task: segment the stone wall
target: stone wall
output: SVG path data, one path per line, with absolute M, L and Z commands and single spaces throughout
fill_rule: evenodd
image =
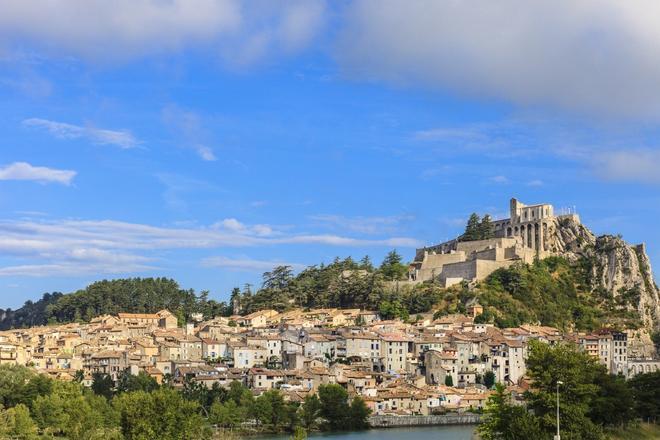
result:
M 514 238 L 493 238 L 493 239 L 459 242 L 456 247 L 456 251 L 464 251 L 468 259 L 476 252 L 482 251 L 489 248 L 502 247 L 504 248 L 514 246 L 518 241 Z
M 481 417 L 479 414 L 447 414 L 445 415 L 430 415 L 426 416 L 418 415 L 400 416 L 378 415 L 369 417 L 369 422 L 371 426 L 375 428 L 396 427 L 419 426 L 450 425 L 467 425 L 480 423 Z

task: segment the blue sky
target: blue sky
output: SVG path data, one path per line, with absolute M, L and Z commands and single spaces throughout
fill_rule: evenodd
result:
M 410 260 L 416 247 L 448 239 L 459 233 L 471 211 L 504 217 L 510 196 L 530 203 L 549 202 L 557 208 L 575 206 L 583 221 L 597 233 L 621 233 L 628 242 L 646 242 L 652 259 L 660 262 L 659 193 L 660 52 L 657 48 L 659 5 L 643 1 L 534 2 L 508 1 L 494 9 L 488 2 L 362 1 L 185 1 L 73 1 L 62 4 L 4 0 L 0 24 L 0 307 L 15 307 L 48 291 L 72 291 L 98 279 L 131 276 L 172 276 L 185 287 L 210 290 L 213 298 L 226 299 L 232 286 L 259 282 L 261 273 L 279 263 L 299 268 L 340 257 L 369 255 L 377 262 L 394 247 Z

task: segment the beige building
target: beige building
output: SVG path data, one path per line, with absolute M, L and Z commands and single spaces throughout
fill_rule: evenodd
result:
M 406 371 L 408 352 L 408 347 L 412 340 L 411 338 L 402 335 L 392 334 L 387 334 L 382 337 L 381 353 L 386 371 L 394 372 L 398 373 Z

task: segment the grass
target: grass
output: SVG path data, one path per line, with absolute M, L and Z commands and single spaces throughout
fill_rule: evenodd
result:
M 643 423 L 636 426 L 631 426 L 627 428 L 608 430 L 607 435 L 610 440 L 643 440 L 660 439 L 660 425 L 652 424 L 645 424 Z

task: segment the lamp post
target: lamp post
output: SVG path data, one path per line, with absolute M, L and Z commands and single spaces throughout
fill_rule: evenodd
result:
M 563 383 L 563 382 L 558 380 L 556 383 L 556 427 L 557 431 L 554 440 L 560 440 L 560 429 L 559 408 L 559 386 L 564 384 Z

